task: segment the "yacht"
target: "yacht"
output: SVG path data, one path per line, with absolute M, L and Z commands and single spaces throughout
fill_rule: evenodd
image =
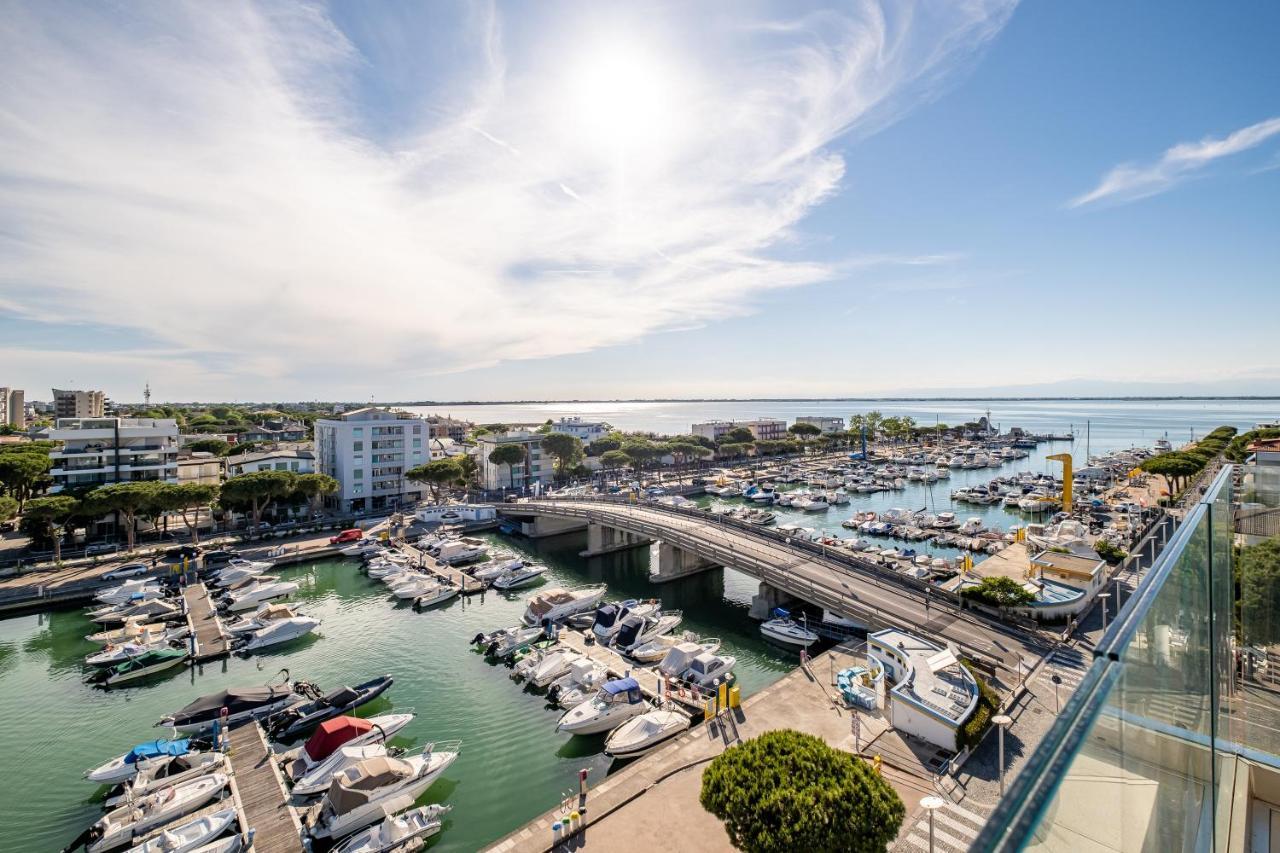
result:
M 293 582 L 276 580 L 269 581 L 264 578 L 229 594 L 220 608 L 230 612 L 236 612 L 256 609 L 261 603 L 290 595 L 299 589 L 299 585 Z
M 1012 490 L 1005 494 L 1001 502 L 1002 506 L 1006 508 L 1019 508 L 1019 504 L 1022 499 L 1022 493 Z
M 448 542 L 440 547 L 439 552 L 435 555 L 437 560 L 446 565 L 455 566 L 460 564 L 482 560 L 487 556 L 487 548 L 482 540 L 463 539 Z
M 492 584 L 495 588 L 502 590 L 509 590 L 522 588 L 533 585 L 541 580 L 542 576 L 547 570 L 545 566 L 524 565 L 519 568 L 509 570 L 493 579 Z
M 818 641 L 818 635 L 792 619 L 787 611 L 780 608 L 774 608 L 774 618 L 763 623 L 760 628 L 761 632 L 765 637 L 784 644 L 807 647 Z
M 452 809 L 450 805 L 432 804 L 412 809 L 397 815 L 389 815 L 380 823 L 351 836 L 335 849 L 332 853 L 384 853 L 413 849 L 413 845 L 440 832 L 443 827 L 443 816 Z
M 298 615 L 274 620 L 268 624 L 248 634 L 243 645 L 236 650 L 246 654 L 298 639 L 312 632 L 321 624 L 320 620 L 304 615 Z
M 622 622 L 627 616 L 634 615 L 643 617 L 651 615 L 659 609 L 660 605 L 655 601 L 642 602 L 633 599 L 620 602 L 603 604 L 597 607 L 591 629 L 595 640 L 602 644 L 607 644 L 622 626 Z
M 237 853 L 241 848 L 241 841 L 238 835 L 226 839 L 226 843 L 209 844 L 234 825 L 239 817 L 236 808 L 226 808 L 170 828 L 140 845 L 131 848 L 127 853 L 210 853 Z
M 806 512 L 826 511 L 831 506 L 825 494 L 819 493 L 815 493 L 802 500 L 793 503 L 792 506 Z
M 609 679 L 607 668 L 603 665 L 584 657 L 570 664 L 568 672 L 552 683 L 548 689 L 547 696 L 549 702 L 564 709 L 570 709 L 585 701 L 596 693 Z
M 611 641 L 611 646 L 624 654 L 656 637 L 670 633 L 682 622 L 682 615 L 680 611 L 659 612 L 646 616 L 630 615 L 624 618 L 621 626 Z
M 557 725 L 557 731 L 586 735 L 609 731 L 631 718 L 646 712 L 650 708 L 635 678 L 629 677 L 606 682 L 594 696 L 574 707 L 563 715 Z
M 663 660 L 670 650 L 680 643 L 693 643 L 701 646 L 704 651 L 715 653 L 719 649 L 721 642 L 719 638 L 709 638 L 701 639 L 695 632 L 685 631 L 678 635 L 666 635 L 655 637 L 635 647 L 628 652 L 627 656 L 640 663 L 657 663 Z
M 574 615 L 594 608 L 603 598 L 608 589 L 605 585 L 572 589 L 554 588 L 538 594 L 530 599 L 526 610 L 522 618 L 525 625 L 538 626 L 548 622 L 555 623 Z
M 335 717 L 320 724 L 303 745 L 280 755 L 281 762 L 287 767 L 287 778 L 296 781 L 316 767 L 343 746 L 361 746 L 373 743 L 384 743 L 415 718 L 411 710 L 363 718 L 346 715 Z
M 111 810 L 89 829 L 85 847 L 91 853 L 97 853 L 130 844 L 134 839 L 201 807 L 219 795 L 227 785 L 228 777 L 222 773 L 215 773 L 178 786 L 149 795 L 139 800 Z
M 954 512 L 945 511 L 937 514 L 932 527 L 941 530 L 951 530 L 959 527 L 960 523 Z
M 673 710 L 652 710 L 631 719 L 621 725 L 610 734 L 605 743 L 604 753 L 616 758 L 633 758 L 647 754 L 688 729 L 691 723 L 690 717 L 681 711 Z
M 387 817 L 387 808 L 402 803 L 410 806 L 458 757 L 457 749 L 440 750 L 429 746 L 429 751 L 401 759 L 386 757 L 368 759 L 344 770 L 331 781 L 311 829 L 312 837 L 323 839 L 338 839 Z
M 109 605 L 119 605 L 127 603 L 134 603 L 164 596 L 158 581 L 154 578 L 139 578 L 133 580 L 129 580 L 117 586 L 97 592 L 93 598 L 98 602 Z
M 733 656 L 720 656 L 698 643 L 682 643 L 672 648 L 658 667 L 660 673 L 706 688 L 712 687 L 718 683 L 727 681 L 736 662 Z
M 396 757 L 403 755 L 403 751 L 389 750 L 383 742 L 368 742 L 361 744 L 345 744 L 339 747 L 322 760 L 314 763 L 297 777 L 291 789 L 291 794 L 296 797 L 305 798 L 322 794 L 327 790 L 334 777 L 346 769 L 354 766 L 367 759 L 391 756 Z

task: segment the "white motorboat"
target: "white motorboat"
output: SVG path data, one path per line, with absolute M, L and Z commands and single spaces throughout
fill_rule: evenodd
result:
M 301 615 L 286 603 L 264 603 L 251 615 L 243 616 L 231 621 L 224 621 L 223 626 L 224 630 L 233 636 L 251 634 L 264 628 L 276 621 L 288 619 Z
M 293 582 L 283 581 L 264 581 L 260 580 L 230 594 L 226 600 L 225 609 L 230 612 L 236 612 L 255 609 L 262 603 L 290 595 L 299 589 L 299 585 Z
M 492 584 L 496 589 L 508 590 L 526 587 L 538 582 L 547 570 L 544 566 L 524 565 L 519 568 L 507 571 L 493 579 Z
M 635 678 L 628 677 L 605 683 L 593 697 L 577 705 L 563 715 L 557 725 L 557 731 L 586 735 L 609 731 L 631 718 L 646 712 L 650 708 Z
M 366 574 L 372 579 L 381 580 L 385 583 L 390 583 L 395 579 L 415 570 L 406 564 L 387 561 L 382 561 L 370 566 Z
M 633 599 L 620 602 L 600 604 L 596 609 L 592 626 L 592 633 L 598 643 L 607 644 L 622 626 L 622 621 L 629 615 L 644 617 L 652 614 L 660 608 L 660 604 L 655 601 L 641 602 Z
M 130 849 L 127 853 L 192 853 L 220 836 L 235 824 L 239 815 L 235 808 L 227 808 L 165 830 L 160 834 L 145 842 Z
M 394 850 L 408 849 L 407 845 L 416 839 L 428 838 L 440 832 L 443 825 L 442 817 L 452 809 L 450 805 L 432 804 L 387 817 L 379 824 L 350 837 L 335 849 L 332 853 L 389 853 Z
M 682 620 L 682 613 L 677 611 L 655 613 L 648 616 L 631 615 L 624 618 L 621 626 L 611 641 L 611 646 L 624 654 L 656 637 L 670 633 L 678 627 Z
M 464 539 L 447 542 L 441 546 L 435 557 L 442 564 L 453 566 L 483 560 L 487 555 L 487 548 L 482 541 Z
M 444 744 L 428 746 L 429 751 L 399 759 L 385 757 L 368 759 L 342 771 L 331 781 L 310 831 L 315 838 L 339 839 L 384 818 L 389 814 L 408 808 L 444 771 L 458 756 L 457 748 L 440 749 Z
M 104 802 L 105 808 L 114 808 L 160 790 L 173 787 L 217 771 L 222 772 L 227 760 L 225 755 L 219 752 L 202 751 L 172 758 L 167 762 L 154 762 L 118 787 Z
M 985 527 L 980 517 L 969 517 L 958 529 L 958 533 L 967 536 L 973 536 L 983 531 Z
M 548 686 L 569 672 L 572 665 L 582 659 L 583 655 L 571 649 L 563 648 L 548 651 L 537 665 L 532 668 L 528 675 L 528 683 L 535 688 L 542 688 Z
M 433 576 L 414 571 L 406 573 L 389 582 L 388 586 L 395 597 L 402 599 L 415 599 L 432 592 L 439 586 L 439 581 Z
M 215 773 L 184 784 L 149 795 L 139 800 L 111 810 L 90 828 L 85 849 L 92 853 L 114 849 L 131 843 L 135 838 L 201 807 L 219 795 L 227 785 L 228 777 L 221 773 Z
M 121 627 L 97 632 L 85 636 L 85 640 L 100 646 L 130 642 L 135 642 L 143 635 L 159 636 L 163 634 L 172 633 L 174 639 L 184 638 L 189 631 L 185 626 L 175 625 L 171 627 L 163 621 L 149 622 L 139 618 L 128 621 Z
M 564 709 L 570 709 L 585 701 L 592 696 L 609 680 L 608 671 L 605 665 L 597 663 L 588 658 L 583 658 L 570 664 L 569 672 L 551 684 L 547 694 L 548 700 Z
M 434 588 L 426 591 L 415 599 L 414 606 L 420 609 L 434 606 L 449 600 L 460 594 L 460 587 L 444 582 L 438 582 Z
M 526 626 L 539 626 L 547 622 L 556 623 L 576 614 L 592 609 L 602 600 L 607 591 L 606 585 L 601 585 L 573 589 L 555 588 L 539 593 L 530 599 L 522 619 Z
M 135 641 L 126 642 L 118 644 L 108 644 L 102 651 L 86 656 L 84 663 L 89 666 L 111 666 L 139 656 L 148 651 L 171 647 L 181 643 L 181 639 L 171 640 L 165 632 L 154 638 L 145 633 Z
M 493 560 L 462 570 L 478 580 L 485 581 L 494 579 L 508 572 L 523 567 L 525 563 L 524 559 L 507 557 Z
M 334 777 L 347 768 L 352 767 L 367 759 L 385 757 L 391 754 L 394 758 L 397 753 L 390 753 L 383 742 L 353 745 L 347 744 L 341 746 L 323 760 L 315 763 L 296 779 L 290 792 L 296 797 L 318 796 L 327 790 Z
M 946 530 L 951 530 L 959 527 L 960 523 L 954 512 L 945 511 L 937 514 L 933 526 L 935 529 Z
M 158 739 L 140 744 L 98 767 L 85 771 L 84 778 L 98 784 L 116 785 L 132 779 L 140 772 L 149 772 L 154 768 L 167 766 L 177 758 L 184 758 L 189 762 L 200 761 L 195 757 L 204 754 L 204 750 L 197 748 L 197 744 L 189 739 Z
M 281 761 L 287 765 L 289 779 L 297 780 L 330 756 L 340 747 L 384 743 L 413 720 L 415 715 L 409 711 L 362 718 L 346 715 L 333 718 L 322 723 L 303 745 L 281 754 Z
M 479 635 L 475 638 L 474 643 L 483 647 L 487 656 L 501 658 L 505 658 L 535 642 L 546 638 L 545 629 L 540 626 L 531 627 L 515 627 L 501 630 L 489 635 Z
M 94 597 L 97 602 L 110 605 L 119 605 L 127 603 L 134 603 L 164 596 L 157 578 L 140 578 L 126 581 L 118 586 L 98 591 Z
M 303 615 L 274 620 L 267 625 L 248 635 L 246 643 L 237 650 L 243 653 L 249 653 L 298 639 L 312 632 L 321 624 L 320 620 Z
M 339 549 L 339 552 L 345 556 L 356 557 L 362 557 L 377 554 L 385 548 L 376 538 L 361 538 L 350 544 Z
M 678 644 L 670 650 L 659 665 L 658 670 L 661 674 L 703 687 L 712 687 L 717 681 L 725 682 L 737 660 L 731 656 L 720 656 L 715 653 L 715 649 L 708 650 L 704 644 L 690 642 Z
M 825 494 L 817 493 L 809 496 L 802 501 L 798 500 L 791 505 L 806 512 L 826 511 L 831 506 Z
M 779 609 L 774 609 L 775 618 L 762 623 L 760 628 L 762 635 L 779 643 L 803 647 L 807 647 L 818 641 L 819 636 L 792 619 L 787 611 Z
M 114 606 L 108 605 L 90 612 L 86 615 L 93 621 L 104 626 L 144 620 L 149 622 L 179 620 L 183 618 L 181 606 L 165 599 L 152 599 L 143 602 Z
M 635 758 L 650 752 L 688 729 L 691 723 L 690 717 L 685 713 L 674 710 L 652 710 L 624 722 L 608 736 L 604 749 L 605 753 L 616 758 Z
M 696 633 L 686 631 L 679 635 L 666 635 L 655 637 L 630 650 L 626 655 L 639 663 L 656 663 L 662 661 L 672 648 L 682 643 L 692 643 L 700 646 L 703 651 L 714 653 L 719 649 L 721 642 L 718 638 L 699 639 Z

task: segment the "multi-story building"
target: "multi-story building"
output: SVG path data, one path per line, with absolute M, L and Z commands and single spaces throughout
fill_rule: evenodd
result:
M 104 392 L 99 391 L 69 390 L 53 389 L 54 401 L 54 414 L 57 419 L 92 418 L 100 418 L 104 416 L 106 400 Z
M 541 449 L 542 434 L 525 430 L 519 430 L 500 435 L 491 434 L 480 437 L 477 442 L 477 460 L 479 464 L 482 487 L 488 490 L 511 488 L 521 490 L 551 483 L 554 477 L 553 458 Z M 525 449 L 525 461 L 511 466 L 491 463 L 489 455 L 500 445 L 517 444 Z
M 586 421 L 579 417 L 564 417 L 553 423 L 551 428 L 553 432 L 571 435 L 579 439 L 585 444 L 592 442 L 607 435 L 612 429 L 610 424 L 600 421 Z
M 405 472 L 429 460 L 429 427 L 425 420 L 407 411 L 370 407 L 341 413 L 335 418 L 318 420 L 314 423 L 316 470 L 335 478 L 341 488 L 328 500 L 343 511 L 359 512 L 397 508 L 421 500 L 423 487 L 404 478 Z
M 439 415 L 429 415 L 426 419 L 430 426 L 431 438 L 436 439 L 450 439 L 455 442 L 462 443 L 472 425 L 470 422 Z
M 803 423 L 812 425 L 821 429 L 823 433 L 833 433 L 843 431 L 845 422 L 843 417 L 835 416 L 804 416 L 796 418 L 795 422 L 798 424 Z
M 313 451 L 305 449 L 278 449 L 226 456 L 225 463 L 228 476 L 232 476 L 266 470 L 290 471 L 300 474 L 315 473 L 315 457 Z
M 0 424 L 6 424 L 17 429 L 24 429 L 26 425 L 24 391 L 19 389 L 13 389 L 6 387 L 0 387 Z
M 751 431 L 756 440 L 779 440 L 787 437 L 787 423 L 785 419 L 763 418 L 742 422 L 734 425 L 745 427 Z
M 114 418 L 59 418 L 48 437 L 64 444 L 51 453 L 53 487 L 49 490 L 55 493 L 71 487 L 94 487 L 113 483 L 154 480 L 178 483 L 178 423 L 171 419 L 130 419 Z
M 218 485 L 222 480 L 224 468 L 223 458 L 208 452 L 197 452 L 178 460 L 178 484 L 187 484 L 192 483 L 204 485 Z
M 690 431 L 692 435 L 708 438 L 718 444 L 724 436 L 740 424 L 730 421 L 725 421 L 718 420 L 692 424 Z
M 288 421 L 268 421 L 261 425 L 251 427 L 245 432 L 240 434 L 239 441 L 270 442 L 289 442 L 306 440 L 308 431 L 304 423 Z

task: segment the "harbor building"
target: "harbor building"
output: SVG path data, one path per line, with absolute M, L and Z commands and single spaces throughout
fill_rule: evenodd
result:
M 553 432 L 571 435 L 581 440 L 585 445 L 608 434 L 612 428 L 607 422 L 599 421 L 586 421 L 579 417 L 563 417 L 553 423 L 551 428 Z
M 489 434 L 481 436 L 477 441 L 477 460 L 479 464 L 482 487 L 487 490 L 518 489 L 535 488 L 552 483 L 554 476 L 553 458 L 541 449 L 542 434 L 525 430 L 518 430 L 499 435 Z M 500 445 L 518 444 L 525 449 L 525 460 L 523 464 L 507 465 L 496 465 L 489 460 L 490 454 Z
M 108 418 L 60 418 L 49 432 L 49 439 L 63 442 L 62 446 L 49 454 L 53 466 L 49 472 L 53 482 L 50 492 L 57 493 L 68 487 L 95 487 L 112 483 L 157 480 L 175 483 L 179 482 L 178 459 L 178 423 L 171 419 L 136 419 L 112 417 Z
M 893 728 L 949 751 L 956 750 L 957 731 L 976 709 L 979 697 L 977 682 L 951 650 L 899 629 L 889 628 L 869 635 L 867 642 L 868 660 L 883 669 L 888 698 L 886 715 Z
M 845 428 L 845 422 L 843 417 L 837 416 L 803 416 L 795 418 L 795 423 L 799 424 L 803 423 L 818 427 L 824 434 L 829 434 L 843 431 Z
M 103 418 L 105 411 L 106 400 L 104 392 L 93 390 L 72 390 L 52 389 L 54 398 L 54 414 L 57 419 L 96 418 Z
M 225 463 L 228 477 L 265 470 L 291 471 L 300 474 L 315 473 L 315 455 L 311 449 L 277 449 L 267 451 L 247 453 L 225 457 Z
M 26 421 L 24 395 L 24 391 L 20 389 L 13 389 L 6 387 L 0 387 L 0 424 L 4 424 L 20 430 L 26 428 Z
M 425 420 L 409 412 L 386 408 L 366 407 L 315 421 L 315 470 L 337 479 L 340 489 L 326 501 L 346 513 L 397 508 L 421 500 L 424 486 L 405 479 L 403 473 L 429 460 L 429 429 Z

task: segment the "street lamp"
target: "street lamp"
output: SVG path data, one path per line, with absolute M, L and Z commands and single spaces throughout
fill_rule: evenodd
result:
M 1050 679 L 1054 686 L 1055 696 L 1055 714 L 1060 714 L 1060 700 L 1059 689 L 1062 679 L 1057 673 L 1054 673 Z
M 1004 776 L 1005 763 L 1004 760 L 1004 733 L 1006 728 L 1012 724 L 1012 718 L 1004 714 L 1000 714 L 992 718 L 992 722 L 999 728 L 998 734 L 999 742 L 998 752 L 999 756 L 999 772 L 1000 796 L 1003 797 L 1005 793 Z
M 1100 593 L 1098 597 L 1101 599 L 1102 615 L 1102 630 L 1105 634 L 1107 625 L 1107 599 L 1111 598 L 1111 593 Z
M 934 853 L 935 848 L 934 843 L 934 812 L 945 804 L 943 799 L 935 795 L 930 795 L 925 797 L 921 801 L 921 806 L 927 810 L 929 819 L 929 853 Z

